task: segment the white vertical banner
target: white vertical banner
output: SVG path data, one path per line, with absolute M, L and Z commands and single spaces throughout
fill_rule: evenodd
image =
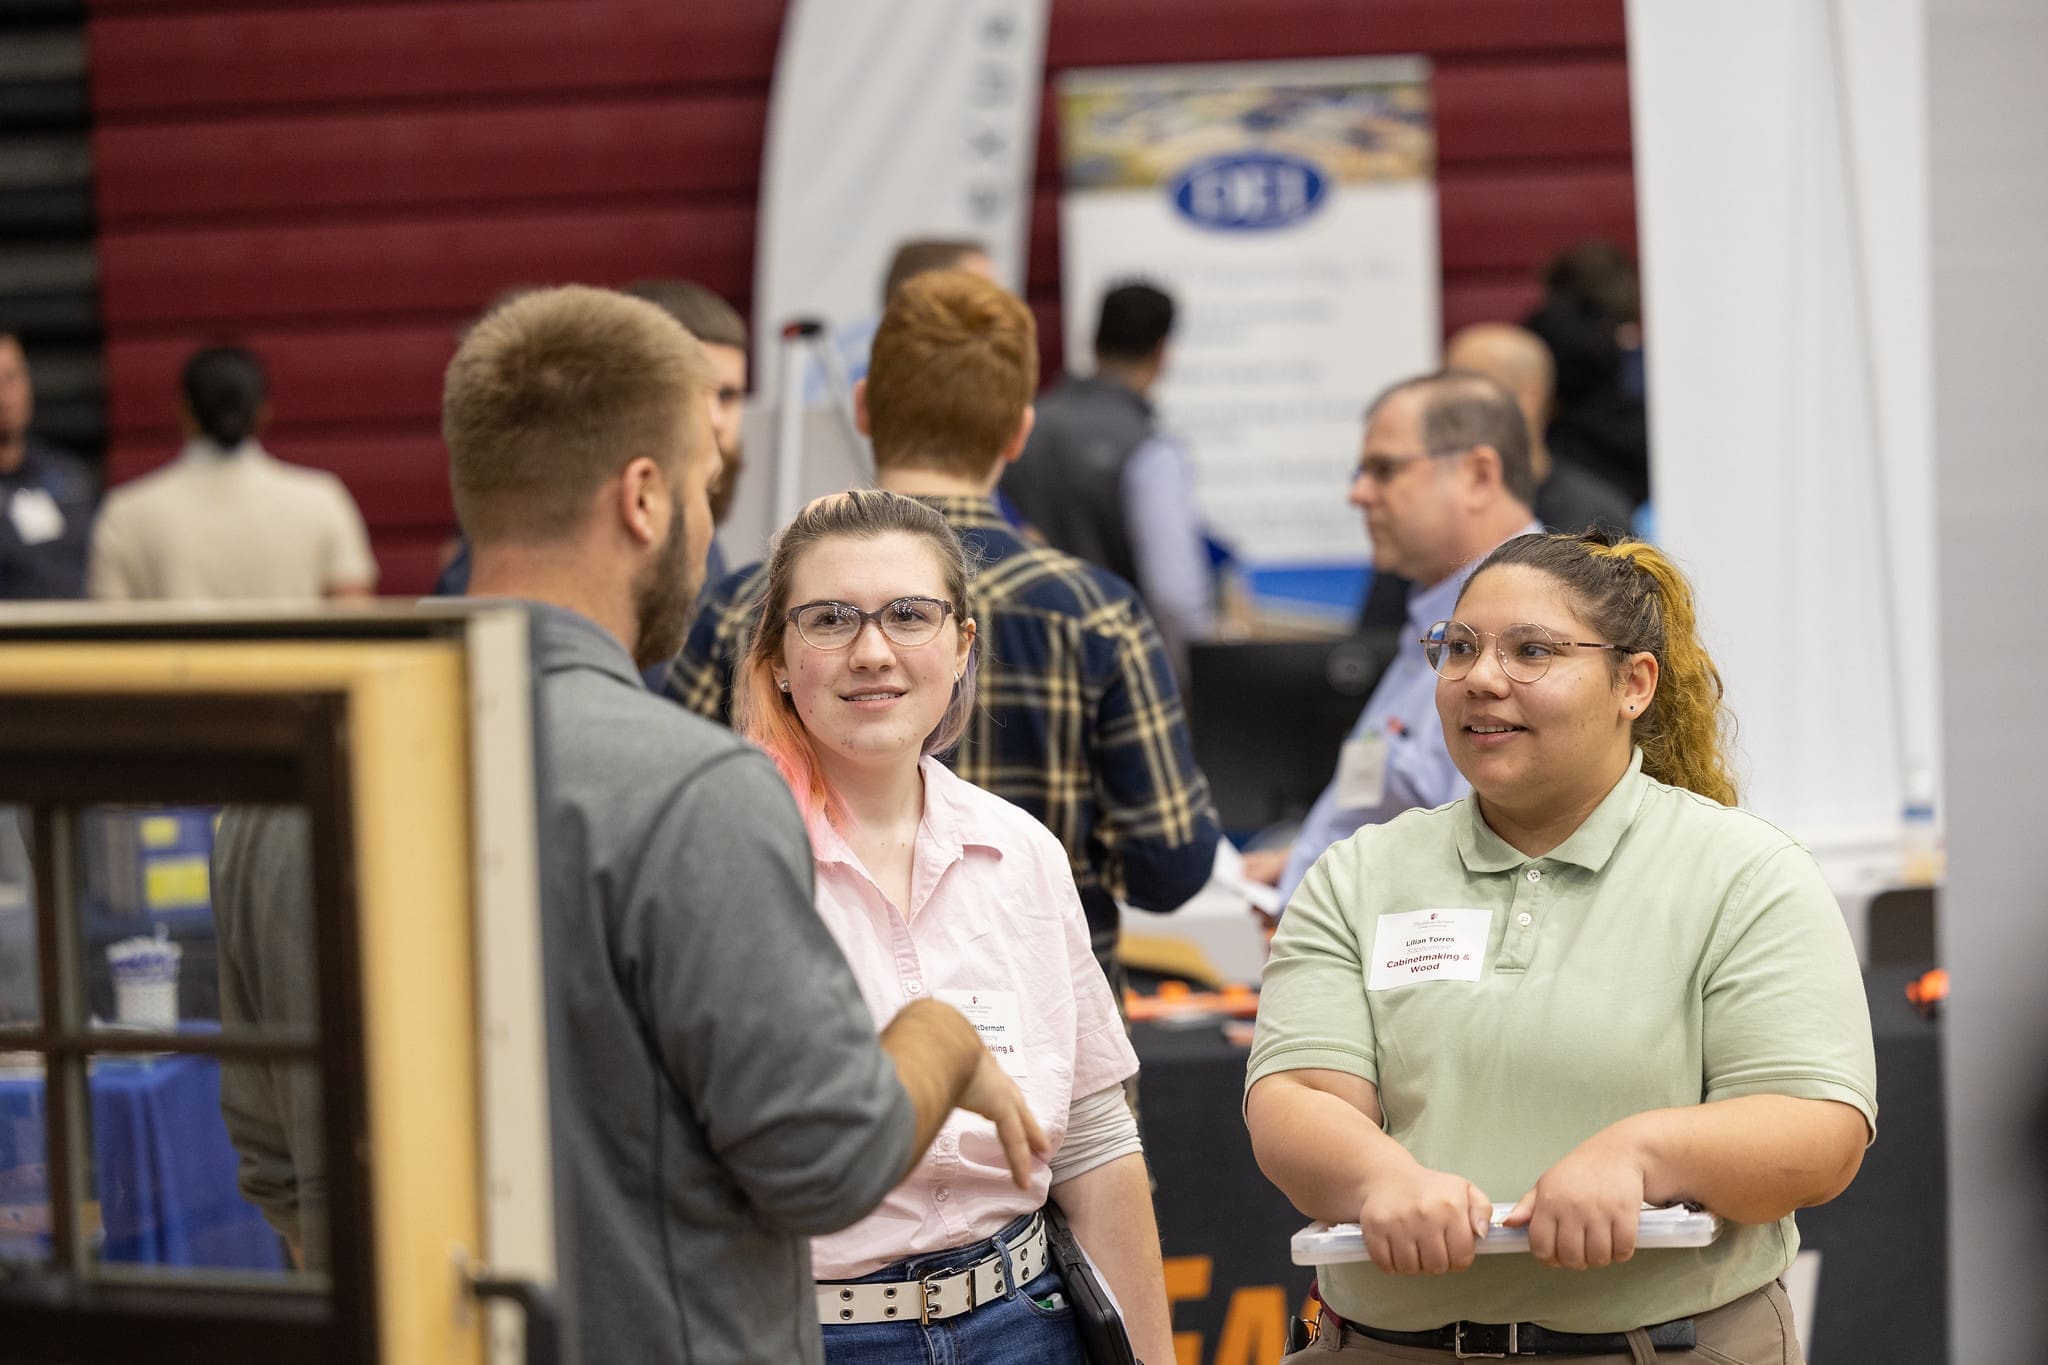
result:
M 1895 873 L 1900 809 L 1916 778 L 1939 767 L 1936 715 L 1925 41 L 1921 0 L 1744 0 L 1705 7 L 1630 0 L 1628 20 L 1658 534 L 1697 582 L 1705 628 L 1740 723 L 1746 803 L 1813 845 Z
M 873 324 L 889 259 L 900 242 L 914 238 L 975 238 L 986 244 L 1002 280 L 1021 292 L 1027 258 L 1032 186 L 1042 94 L 1048 0 L 792 0 L 785 17 L 774 78 L 763 168 L 754 304 L 756 389 L 775 390 L 779 328 L 794 317 L 816 317 L 836 330 Z
M 1107 288 L 1135 279 L 1154 283 L 1176 297 L 1179 314 L 1167 372 L 1155 396 L 1163 423 L 1186 441 L 1195 463 L 1198 499 L 1211 529 L 1249 566 L 1362 566 L 1368 549 L 1359 516 L 1346 505 L 1345 486 L 1358 458 L 1362 407 L 1384 385 L 1434 365 L 1439 354 L 1441 298 L 1429 68 L 1419 57 L 1068 71 L 1059 86 L 1064 192 L 1060 209 L 1067 366 L 1086 371 L 1100 299 Z

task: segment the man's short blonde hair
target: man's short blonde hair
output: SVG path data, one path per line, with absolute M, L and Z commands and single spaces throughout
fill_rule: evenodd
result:
M 865 402 L 878 467 L 925 468 L 976 478 L 986 474 L 1016 432 L 1037 388 L 1039 358 L 1034 318 L 1023 301 L 979 275 L 958 269 L 921 273 L 900 286 L 891 299 L 872 344 Z
M 464 338 L 446 373 L 442 431 L 449 450 L 455 506 L 464 531 L 475 543 L 557 540 L 575 529 L 598 489 L 634 457 L 653 457 L 673 474 L 687 450 L 678 445 L 678 430 L 692 403 L 702 410 L 714 377 L 698 341 L 658 306 L 611 291 L 568 285 L 524 294 L 487 314 Z

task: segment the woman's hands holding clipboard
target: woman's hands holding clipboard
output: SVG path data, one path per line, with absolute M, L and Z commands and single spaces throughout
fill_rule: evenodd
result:
M 1442 1274 L 1469 1269 L 1476 1255 L 1476 1244 L 1489 1230 L 1493 1207 L 1485 1194 L 1463 1177 L 1425 1167 L 1403 1153 L 1375 1175 L 1360 1211 L 1359 1226 L 1372 1263 L 1386 1273 L 1403 1275 Z
M 1592 1269 L 1627 1261 L 1634 1255 L 1645 1184 L 1642 1166 L 1609 1129 L 1585 1141 L 1550 1168 L 1501 1221 L 1503 1227 L 1527 1227 L 1530 1253 L 1544 1265 L 1573 1270 Z
M 1592 1269 L 1631 1260 L 1650 1219 L 1657 1219 L 1658 1245 L 1703 1245 L 1718 1233 L 1718 1221 L 1703 1213 L 1688 1213 L 1680 1220 L 1661 1217 L 1683 1211 L 1652 1209 L 1643 1202 L 1645 1176 L 1640 1162 L 1619 1135 L 1609 1129 L 1585 1141 L 1550 1168 L 1513 1206 L 1493 1205 L 1475 1185 L 1454 1173 L 1431 1170 L 1403 1154 L 1376 1172 L 1360 1211 L 1359 1234 L 1368 1259 L 1384 1273 L 1400 1275 L 1443 1274 L 1466 1270 L 1481 1251 L 1524 1249 L 1524 1236 L 1511 1237 L 1514 1246 L 1490 1247 L 1507 1229 L 1526 1235 L 1526 1251 L 1547 1266 L 1575 1270 Z

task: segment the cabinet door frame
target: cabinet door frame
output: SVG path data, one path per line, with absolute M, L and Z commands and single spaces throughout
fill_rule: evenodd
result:
M 35 1026 L 0 1028 L 0 1048 L 40 1052 L 45 1058 L 53 1257 L 0 1281 L 5 1359 L 84 1365 L 134 1359 L 137 1342 L 148 1342 L 152 1360 L 231 1364 L 276 1360 L 366 1365 L 377 1360 L 375 1251 L 370 1230 L 370 1167 L 358 905 L 354 887 L 349 699 L 345 691 L 152 693 L 27 692 L 0 698 L 0 803 L 26 810 L 31 819 L 42 1002 Z M 119 804 L 290 804 L 306 810 L 312 832 L 313 950 L 321 982 L 317 1036 L 109 1032 L 90 1027 L 78 957 L 81 935 L 76 885 L 78 816 L 88 806 Z M 231 1060 L 304 1061 L 320 1067 L 330 1212 L 330 1266 L 324 1284 L 304 1276 L 274 1286 L 231 1274 L 164 1275 L 94 1262 L 85 1236 L 87 1071 L 90 1056 L 124 1051 L 191 1053 Z

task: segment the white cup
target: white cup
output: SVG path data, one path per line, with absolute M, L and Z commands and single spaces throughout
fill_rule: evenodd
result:
M 116 1019 L 122 1024 L 170 1030 L 175 1029 L 179 1018 L 177 1002 L 177 979 L 166 980 L 144 979 L 124 980 L 116 976 L 114 983 Z
M 174 1030 L 178 1022 L 177 987 L 182 951 L 160 927 L 155 937 L 135 937 L 110 944 L 107 953 L 114 987 L 116 1019 L 122 1024 Z

